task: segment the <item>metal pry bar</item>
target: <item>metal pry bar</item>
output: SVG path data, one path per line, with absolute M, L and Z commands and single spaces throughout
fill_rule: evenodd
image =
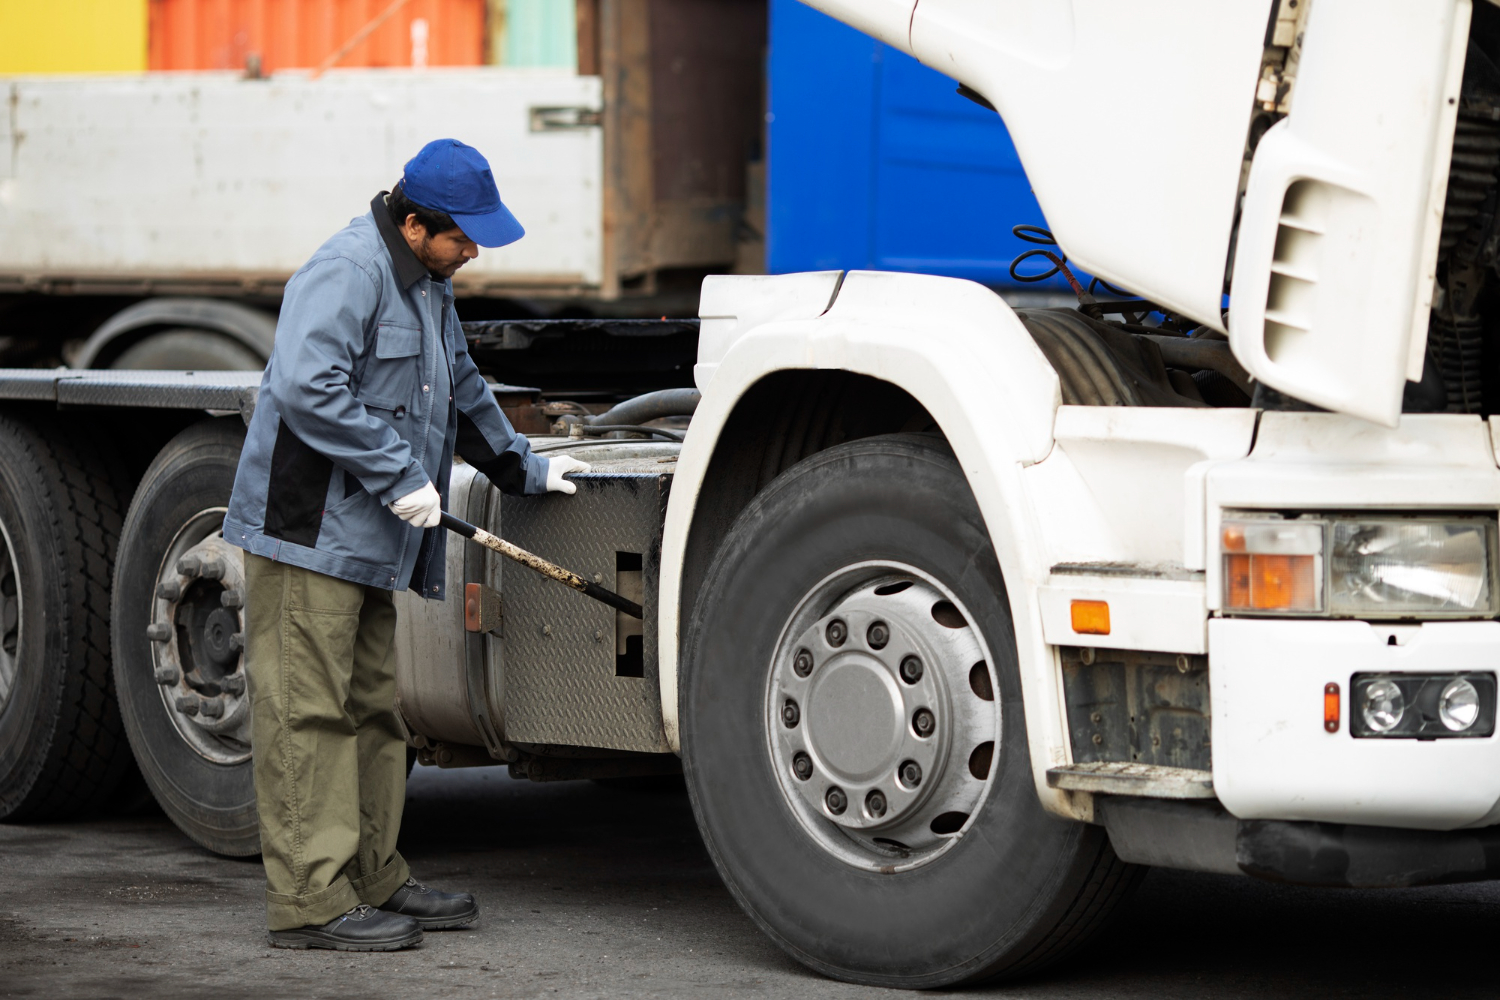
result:
M 640 605 L 622 596 L 492 534 L 447 512 L 442 512 L 440 525 L 451 531 L 476 542 L 529 568 L 637 619 L 643 619 L 643 611 Z

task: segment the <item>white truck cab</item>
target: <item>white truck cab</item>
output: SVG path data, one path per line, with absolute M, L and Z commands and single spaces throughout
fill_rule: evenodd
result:
M 759 924 L 810 966 L 861 982 L 925 987 L 1032 969 L 1102 919 L 1140 864 L 1245 874 L 1315 885 L 1408 885 L 1499 877 L 1500 749 L 1495 733 L 1500 604 L 1495 566 L 1500 473 L 1490 419 L 1500 384 L 1484 311 L 1494 282 L 1500 127 L 1500 10 L 1470 1 L 1266 0 L 1224 4 L 1002 0 L 807 0 L 948 75 L 1005 119 L 1056 242 L 1053 261 L 1094 275 L 1075 310 L 1012 310 L 988 289 L 959 280 L 872 271 L 707 279 L 696 378 L 704 395 L 677 467 L 662 540 L 661 673 L 666 733 L 683 755 L 700 822 L 724 877 Z M 763 845 L 785 828 L 752 813 L 780 802 L 826 864 L 792 865 L 801 891 L 778 884 Z M 943 682 L 918 692 L 902 664 L 920 647 Z M 950 741 L 923 758 L 923 702 Z M 912 912 L 943 923 L 908 943 L 899 930 Z M 728 741 L 764 746 L 759 765 L 735 764 Z M 1172 60 L 1145 65 L 1135 53 L 1165 47 Z

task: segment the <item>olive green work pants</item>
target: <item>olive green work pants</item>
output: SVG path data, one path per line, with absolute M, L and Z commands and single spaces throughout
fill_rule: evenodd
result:
M 252 748 L 262 853 L 266 874 L 268 927 L 274 931 L 325 923 L 362 903 L 379 907 L 406 881 L 410 871 L 396 849 L 405 798 L 406 750 L 396 716 L 393 640 L 397 615 L 391 593 L 245 553 L 247 591 L 246 662 L 252 702 Z

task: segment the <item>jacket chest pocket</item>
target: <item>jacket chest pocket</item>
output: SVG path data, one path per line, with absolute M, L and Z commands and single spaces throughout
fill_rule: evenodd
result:
M 413 401 L 420 372 L 423 331 L 420 327 L 383 322 L 377 325 L 375 348 L 367 363 L 357 396 L 365 403 L 390 409 L 409 406 Z

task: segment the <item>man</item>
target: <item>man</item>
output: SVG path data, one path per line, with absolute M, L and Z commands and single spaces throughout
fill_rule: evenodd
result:
M 484 247 L 502 247 L 525 233 L 501 200 L 486 160 L 473 148 L 448 138 L 429 143 L 406 165 L 401 183 L 323 245 L 287 284 L 272 357 L 265 371 L 224 524 L 224 538 L 244 548 L 247 585 L 246 655 L 253 711 L 252 742 L 271 945 L 369 951 L 412 947 L 426 930 L 471 926 L 480 911 L 471 894 L 437 892 L 414 880 L 396 848 L 405 795 L 406 751 L 394 706 L 393 636 L 396 619 L 392 591 L 409 587 L 430 600 L 444 597 L 445 532 L 438 526 L 455 451 L 507 493 L 575 492 L 563 476 L 589 467 L 573 458 L 536 456 L 502 413 L 469 355 L 454 307 L 450 277 Z

